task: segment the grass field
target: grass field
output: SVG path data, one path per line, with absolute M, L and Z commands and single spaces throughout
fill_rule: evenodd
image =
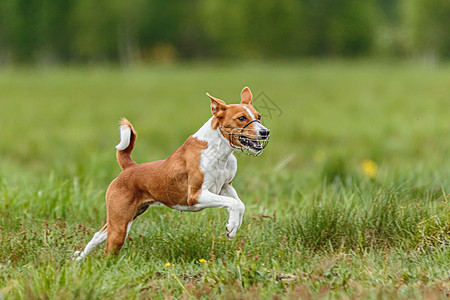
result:
M 301 62 L 273 64 L 156 66 L 129 70 L 109 69 L 0 70 L 0 299 L 147 299 L 225 298 L 258 299 L 343 299 L 444 299 L 450 294 L 450 213 L 449 209 L 450 179 L 450 66 L 431 68 L 416 65 L 349 62 Z M 104 258 L 102 247 L 81 263 L 69 260 L 74 251 L 82 249 L 105 221 L 104 193 L 108 184 L 120 171 L 113 146 L 119 141 L 118 122 L 124 115 L 132 122 L 139 135 L 132 157 L 138 162 L 165 158 L 210 117 L 209 100 L 205 95 L 206 91 L 231 103 L 238 101 L 240 90 L 249 85 L 264 116 L 264 124 L 271 129 L 271 142 L 261 157 L 251 158 L 238 153 L 238 173 L 233 183 L 247 207 L 243 225 L 233 241 L 228 241 L 225 234 L 226 210 L 211 209 L 196 213 L 182 213 L 163 207 L 152 208 L 134 222 L 129 238 L 118 257 Z

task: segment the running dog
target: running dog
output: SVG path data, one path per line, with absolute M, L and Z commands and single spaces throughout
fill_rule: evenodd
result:
M 117 160 L 123 171 L 110 184 L 106 192 L 107 222 L 94 236 L 83 251 L 75 251 L 74 259 L 80 260 L 106 241 L 105 254 L 117 253 L 123 245 L 134 219 L 146 211 L 149 206 L 163 205 L 181 211 L 197 212 L 206 208 L 227 208 L 229 215 L 226 230 L 227 236 L 232 239 L 241 225 L 245 207 L 232 185 L 237 169 L 237 160 L 233 154 L 234 150 L 240 150 L 247 155 L 254 156 L 260 155 L 269 142 L 270 131 L 261 124 L 261 114 L 252 106 L 252 93 L 247 86 L 242 90 L 240 104 L 227 104 L 223 101 L 210 95 L 212 116 L 198 131 L 187 139 L 184 144 L 164 160 L 138 164 L 130 158 L 137 136 L 130 122 L 122 118 L 120 129 L 120 142 L 116 147 Z

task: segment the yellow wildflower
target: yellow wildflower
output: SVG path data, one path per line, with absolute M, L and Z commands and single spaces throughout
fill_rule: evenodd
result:
M 199 259 L 199 262 L 202 263 L 206 262 L 206 260 L 202 258 L 203 259 Z
M 167 267 L 171 266 L 171 263 L 167 263 L 166 262 L 165 267 Z
M 366 159 L 361 163 L 361 167 L 364 174 L 371 178 L 375 178 L 377 173 L 378 166 L 377 166 L 376 162 L 372 161 L 373 160 Z

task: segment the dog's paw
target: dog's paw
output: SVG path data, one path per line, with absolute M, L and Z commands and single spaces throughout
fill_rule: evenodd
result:
M 73 255 L 72 256 L 71 260 L 74 260 L 79 261 L 83 259 L 85 257 L 82 255 L 82 251 L 75 251 Z
M 228 240 L 232 240 L 235 236 L 239 228 L 239 224 L 236 222 L 230 222 L 226 225 L 226 229 L 227 237 L 230 239 Z
M 230 213 L 226 228 L 227 235 L 230 240 L 235 237 L 235 236 L 241 225 L 242 221 L 242 217 L 245 210 L 245 206 L 241 203 L 237 203 L 242 205 L 237 205 L 237 209 L 230 210 Z

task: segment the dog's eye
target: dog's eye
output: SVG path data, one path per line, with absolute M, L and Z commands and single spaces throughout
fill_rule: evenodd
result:
M 238 120 L 243 121 L 247 120 L 248 119 L 244 116 L 242 116 L 238 118 Z
M 258 118 L 258 120 L 261 120 L 261 115 L 259 115 Z

